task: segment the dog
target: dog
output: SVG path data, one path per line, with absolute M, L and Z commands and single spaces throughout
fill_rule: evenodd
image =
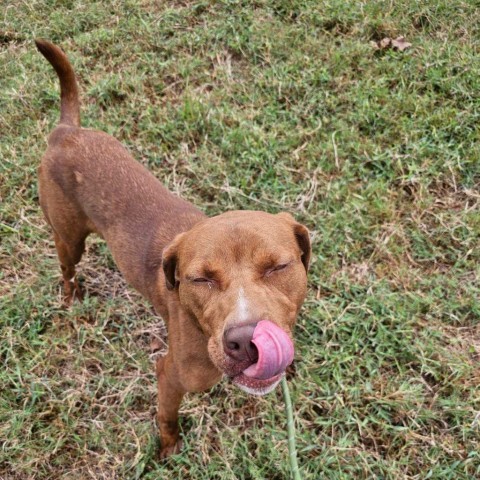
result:
M 161 445 L 160 457 L 165 458 L 180 451 L 178 412 L 184 393 L 208 390 L 224 376 L 252 395 L 264 395 L 274 389 L 293 360 L 294 352 L 292 330 L 307 291 L 307 273 L 311 251 L 308 229 L 287 213 L 271 214 L 259 211 L 231 211 L 209 218 L 194 206 L 171 193 L 115 139 L 103 132 L 85 129 L 80 126 L 80 106 L 78 86 L 72 66 L 61 49 L 46 40 L 38 39 L 35 45 L 56 71 L 60 82 L 60 122 L 48 138 L 48 147 L 39 167 L 39 199 L 45 218 L 52 229 L 62 273 L 65 298 L 68 303 L 83 296 L 74 270 L 84 251 L 86 237 L 93 232 L 100 235 L 106 242 L 119 269 L 129 283 L 153 304 L 155 310 L 167 324 L 169 346 L 168 353 L 157 361 L 158 400 L 157 421 Z

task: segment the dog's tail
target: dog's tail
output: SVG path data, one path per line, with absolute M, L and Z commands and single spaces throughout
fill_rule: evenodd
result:
M 80 109 L 79 92 L 77 83 L 73 69 L 67 57 L 61 49 L 55 45 L 43 39 L 36 39 L 35 42 L 38 49 L 41 53 L 51 64 L 54 68 L 60 80 L 61 100 L 60 110 L 61 108 L 60 123 L 74 126 L 80 126 Z

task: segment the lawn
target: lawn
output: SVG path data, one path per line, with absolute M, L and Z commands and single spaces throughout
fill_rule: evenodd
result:
M 308 295 L 296 328 L 296 361 L 288 380 L 295 411 L 299 463 L 303 479 L 480 479 L 480 10 L 475 0 L 406 0 L 402 2 L 340 0 L 174 1 L 11 1 L 2 10 L 0 24 L 0 472 L 1 480 L 52 479 L 290 479 L 282 389 L 262 398 L 253 398 L 224 381 L 205 394 L 189 394 L 181 410 L 185 448 L 181 454 L 160 463 L 154 420 L 156 395 L 153 361 L 165 351 L 165 328 L 150 306 L 123 281 L 103 241 L 91 236 L 79 270 L 88 294 L 84 302 L 68 309 L 63 306 L 59 269 L 52 237 L 39 208 L 36 172 L 49 133 L 58 120 L 58 83 L 52 68 L 36 50 L 32 39 L 42 36 L 62 45 L 77 71 L 82 94 L 82 124 L 114 135 L 168 187 L 212 215 L 231 209 L 260 209 L 272 212 L 288 211 L 311 230 L 313 249 Z M 403 37 L 411 46 L 402 51 L 382 46 L 381 39 Z

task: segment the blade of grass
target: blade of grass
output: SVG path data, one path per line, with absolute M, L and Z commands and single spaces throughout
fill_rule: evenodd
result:
M 285 411 L 287 418 L 288 447 L 289 451 L 289 458 L 292 475 L 294 480 L 301 480 L 301 477 L 298 464 L 297 457 L 295 438 L 295 430 L 292 404 L 286 379 L 285 375 L 281 380 L 285 406 Z

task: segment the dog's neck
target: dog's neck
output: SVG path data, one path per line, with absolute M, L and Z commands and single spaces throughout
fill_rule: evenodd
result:
M 145 255 L 143 260 L 144 270 L 144 277 L 143 281 L 144 287 L 142 292 L 150 301 L 156 309 L 161 308 L 160 303 L 160 298 L 165 298 L 167 289 L 165 283 L 165 279 L 162 267 L 162 259 L 164 250 L 174 239 L 179 234 L 190 229 L 199 222 L 207 217 L 199 210 L 193 208 L 179 216 L 178 221 L 174 229 L 167 230 L 160 225 L 152 229 L 150 238 L 147 247 L 144 251 Z

